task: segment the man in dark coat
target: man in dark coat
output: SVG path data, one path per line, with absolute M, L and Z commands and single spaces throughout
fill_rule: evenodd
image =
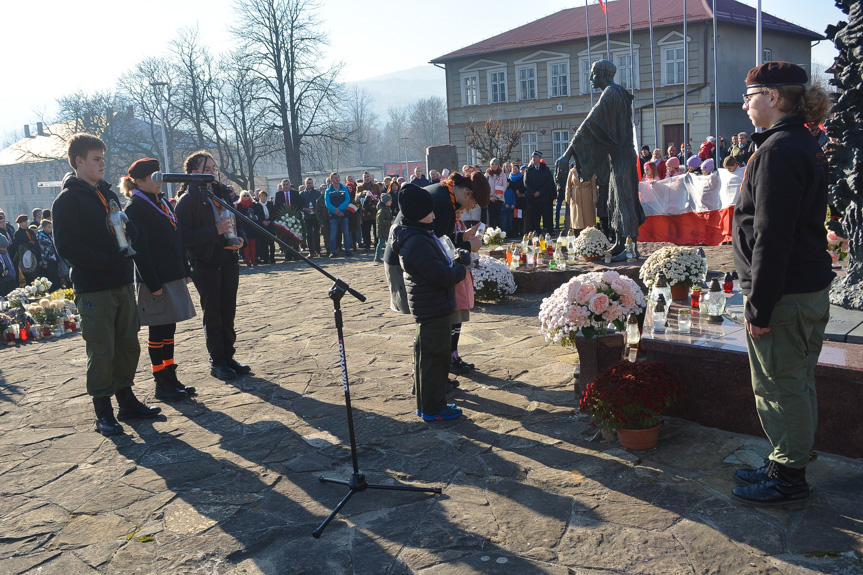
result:
M 542 153 L 538 150 L 533 152 L 531 163 L 528 166 L 525 175 L 525 184 L 527 201 L 530 205 L 530 214 L 531 222 L 529 230 L 539 233 L 543 232 L 540 223 L 540 217 L 547 233 L 551 233 L 553 226 L 552 220 L 553 212 L 553 203 L 556 196 L 556 185 L 554 177 L 551 171 L 542 159 Z

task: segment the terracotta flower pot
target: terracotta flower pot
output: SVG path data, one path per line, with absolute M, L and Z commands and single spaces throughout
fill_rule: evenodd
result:
M 670 288 L 672 300 L 677 301 L 688 301 L 689 297 L 689 293 L 690 289 L 688 285 L 684 283 L 679 283 L 671 286 Z
M 581 260 L 588 262 L 594 262 L 599 261 L 603 259 L 603 256 L 581 256 Z
M 589 339 L 578 333 L 575 338 L 575 345 L 579 358 L 579 369 L 575 391 L 576 400 L 580 399 L 582 391 L 603 371 L 623 358 L 623 353 L 626 345 L 624 333 L 617 333 L 595 336 Z
M 652 448 L 656 446 L 658 439 L 658 435 L 661 424 L 652 428 L 646 429 L 618 429 L 617 431 L 621 446 L 627 449 L 640 450 Z

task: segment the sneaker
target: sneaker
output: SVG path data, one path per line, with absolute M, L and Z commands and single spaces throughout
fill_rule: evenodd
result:
M 469 368 L 459 363 L 455 359 L 451 363 L 449 370 L 449 373 L 455 375 L 462 375 L 467 373 L 471 370 Z
M 448 404 L 442 411 L 436 414 L 426 414 L 420 411 L 420 417 L 425 421 L 430 422 L 435 421 L 452 420 L 462 416 L 462 410 L 452 404 Z
M 459 357 L 454 361 L 463 367 L 465 367 L 470 370 L 473 370 L 476 366 L 472 363 L 466 362 L 460 357 Z
M 450 408 L 457 409 L 455 405 L 456 404 L 447 404 L 447 407 Z M 420 409 L 417 409 L 416 411 L 416 415 L 418 416 L 422 416 Z

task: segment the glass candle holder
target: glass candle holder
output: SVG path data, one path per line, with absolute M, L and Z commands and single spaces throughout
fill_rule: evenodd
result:
M 677 318 L 678 322 L 678 329 L 679 333 L 684 334 L 689 334 L 691 331 L 692 319 L 691 310 L 688 308 L 683 308 L 678 310 L 678 314 Z

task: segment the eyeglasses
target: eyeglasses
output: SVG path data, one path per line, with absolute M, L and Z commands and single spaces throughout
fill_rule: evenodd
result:
M 756 96 L 756 95 L 768 93 L 764 90 L 760 90 L 755 92 L 743 94 L 742 97 L 743 103 L 744 105 L 748 105 L 752 97 Z

